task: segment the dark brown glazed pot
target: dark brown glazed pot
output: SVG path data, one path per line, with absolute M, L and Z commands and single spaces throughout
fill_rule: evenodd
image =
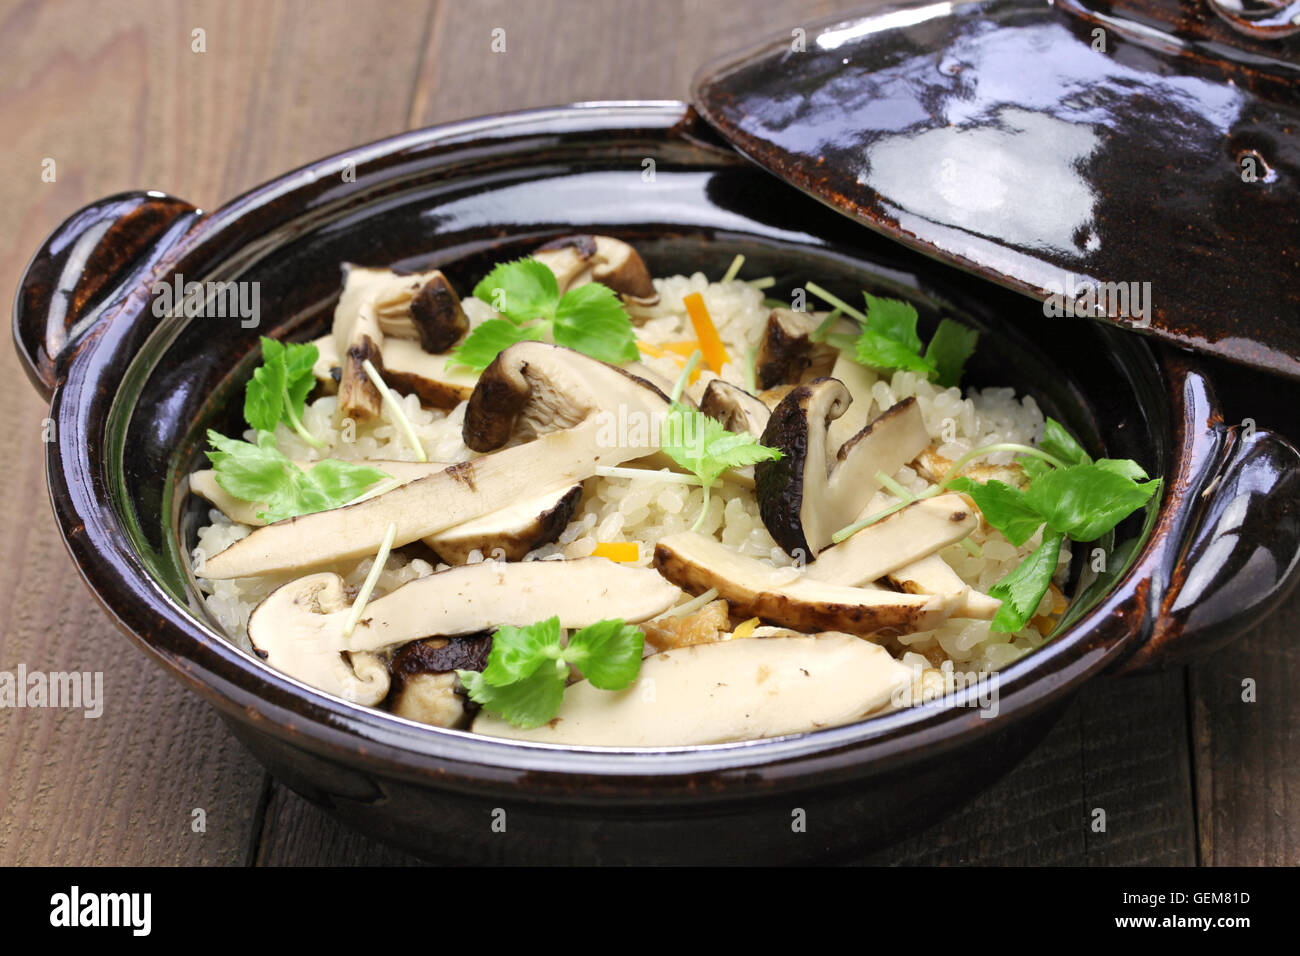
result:
M 1284 28 L 1267 15 L 1245 20 L 1228 9 L 1240 0 L 1051 0 L 986 0 L 880 7 L 807 26 L 803 38 L 786 32 L 708 66 L 695 80 L 692 99 L 703 118 L 758 164 L 875 230 L 961 268 L 1039 299 L 1090 283 L 1146 284 L 1146 310 L 1118 302 L 1104 318 L 1165 341 L 1300 379 L 1300 20 Z
M 1083 681 L 1107 669 L 1152 665 L 1229 638 L 1269 611 L 1294 585 L 1300 541 L 1296 450 L 1274 434 L 1224 426 L 1210 382 L 1194 360 L 1088 320 L 1046 323 L 1033 303 L 930 262 L 870 233 L 770 177 L 711 136 L 682 103 L 593 104 L 508 115 L 405 134 L 291 172 L 209 214 L 157 193 L 116 196 L 79 211 L 52 235 L 28 267 L 15 313 L 14 337 L 33 381 L 50 399 L 58 437 L 47 453 L 51 500 L 66 544 L 89 587 L 134 643 L 216 707 L 235 733 L 282 781 L 360 830 L 430 858 L 484 862 L 779 861 L 832 859 L 929 821 L 998 777 L 1038 741 Z M 186 493 L 186 475 L 201 464 L 203 430 L 237 428 L 242 385 L 256 362 L 258 334 L 307 338 L 325 328 L 339 284 L 339 262 L 437 264 L 464 290 L 494 261 L 574 228 L 613 233 L 636 244 L 655 274 L 699 269 L 716 275 L 742 250 L 754 275 L 772 274 L 785 291 L 812 277 L 846 295 L 864 287 L 912 298 L 927 324 L 952 314 L 985 330 L 970 376 L 972 384 L 1011 384 L 1032 394 L 1095 450 L 1135 459 L 1167 480 L 1163 502 L 1120 528 L 1132 559 L 1109 588 L 1081 588 L 1073 624 L 1047 646 L 1001 672 L 997 717 L 983 717 L 965 697 L 818 732 L 734 745 L 616 751 L 524 745 L 423 726 L 322 694 L 275 671 L 222 638 L 201 608 L 184 557 L 207 510 Z M 259 281 L 262 325 L 245 329 L 238 319 L 154 317 L 150 287 L 179 273 L 188 281 Z M 506 810 L 507 834 L 493 832 L 494 809 Z M 807 833 L 791 829 L 796 807 L 806 812 Z

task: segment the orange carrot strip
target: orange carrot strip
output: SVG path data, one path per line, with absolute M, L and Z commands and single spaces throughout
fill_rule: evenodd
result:
M 700 293 L 692 293 L 684 298 L 684 303 L 700 344 L 706 362 L 715 373 L 720 373 L 729 358 L 710 316 Z
M 640 340 L 636 340 L 636 344 L 639 349 L 652 357 L 659 358 L 665 357 L 666 353 L 663 349 L 650 343 L 645 342 Z
M 637 542 L 631 541 L 621 541 L 619 542 L 601 542 L 597 544 L 593 552 L 593 556 L 606 558 L 612 561 L 625 563 L 636 561 L 639 556 L 639 546 Z

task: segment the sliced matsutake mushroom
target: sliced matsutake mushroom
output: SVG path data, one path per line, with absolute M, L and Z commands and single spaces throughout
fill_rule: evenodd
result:
M 338 415 L 361 421 L 379 417 L 382 407 L 382 396 L 363 370 L 364 361 L 369 360 L 382 371 L 384 335 L 374 304 L 374 295 L 389 271 L 344 266 L 344 286 L 334 312 L 331 339 L 340 369 Z
M 842 445 L 834 456 L 828 441 L 828 425 L 843 414 L 851 398 L 844 384 L 825 377 L 795 388 L 776 407 L 760 441 L 783 452 L 781 460 L 762 462 L 754 467 L 761 515 L 770 534 L 787 553 L 813 559 L 832 542 L 832 534 L 856 520 L 880 484 L 876 477 L 878 471 L 891 476 L 917 456 L 931 442 L 920 409 L 914 397 L 897 403 Z
M 422 349 L 433 354 L 448 351 L 468 331 L 469 321 L 452 286 L 440 270 L 404 274 L 388 270 L 344 264 L 344 288 L 339 307 L 357 311 L 367 303 L 373 311 L 383 336 L 418 341 Z
M 796 383 L 810 364 L 810 353 L 813 344 L 809 337 L 822 320 L 816 314 L 777 307 L 770 312 L 757 347 L 755 362 L 755 376 L 759 389 L 770 389 L 782 384 Z
M 569 487 L 593 475 L 598 464 L 616 465 L 647 453 L 644 448 L 610 446 L 602 422 L 594 418 L 569 429 L 545 435 L 533 442 L 453 465 L 376 496 L 326 511 L 294 517 L 257 529 L 218 554 L 208 557 L 197 573 L 211 580 L 292 571 L 376 553 L 390 523 L 397 525 L 394 548 L 436 534 L 507 507 L 519 500 L 520 489 Z
M 466 563 L 473 551 L 479 551 L 484 557 L 496 560 L 517 561 L 534 549 L 555 540 L 568 524 L 582 499 L 583 489 L 581 484 L 565 486 L 539 495 L 532 495 L 506 507 L 423 539 L 445 563 L 456 565 Z
M 828 374 L 840 355 L 839 350 L 829 345 L 813 342 L 811 336 L 827 317 L 827 313 L 816 312 L 812 313 L 777 307 L 770 312 L 757 346 L 755 360 L 755 375 L 758 388 L 764 391 L 784 385 L 800 384 L 811 372 L 813 377 Z M 842 334 L 856 334 L 859 330 L 857 325 L 850 320 L 842 319 L 835 323 L 831 331 Z
M 718 421 L 730 431 L 740 433 L 748 432 L 755 437 L 761 436 L 770 418 L 771 412 L 765 403 L 748 392 L 719 378 L 715 378 L 708 384 L 700 403 L 700 412 Z
M 454 565 L 466 563 L 476 549 L 485 557 L 513 561 L 522 559 L 528 552 L 558 538 L 582 499 L 582 484 L 566 485 L 560 488 L 516 501 L 494 511 L 423 539 L 442 561 Z M 253 527 L 267 525 L 258 515 L 266 510 L 265 503 L 244 501 L 229 494 L 216 483 L 214 470 L 207 470 L 191 474 L 191 490 L 213 504 L 233 521 Z M 381 492 L 437 473 L 449 467 L 448 463 L 432 463 L 368 460 L 368 464 L 391 476 L 375 485 Z M 301 462 L 298 466 L 308 471 L 316 462 Z M 369 491 L 363 497 L 374 494 Z
M 504 625 L 522 626 L 557 615 L 563 627 L 580 628 L 612 617 L 635 623 L 662 613 L 680 598 L 680 590 L 649 569 L 619 565 L 600 557 L 572 561 L 484 562 L 443 571 L 412 581 L 369 603 L 349 638 L 343 634 L 351 608 L 341 576 L 328 572 L 307 575 L 278 588 L 254 609 L 248 621 L 248 636 L 256 652 L 272 666 L 312 686 L 361 703 L 376 704 L 389 690 L 388 670 L 380 664 L 378 675 L 368 664 L 364 675 L 357 667 L 358 658 L 427 637 L 466 634 Z
M 656 305 L 658 296 L 646 265 L 634 248 L 621 240 L 601 235 L 571 235 L 548 242 L 534 251 L 533 257 L 548 266 L 555 275 L 561 293 L 591 282 L 601 283 L 625 298 L 643 306 Z
M 483 711 L 475 720 L 471 730 L 484 735 L 542 743 L 601 746 L 667 746 L 709 744 L 806 732 L 856 721 L 888 705 L 896 692 L 911 684 L 913 671 L 893 659 L 884 648 L 845 633 L 828 633 L 809 636 L 748 639 L 695 645 L 651 655 L 643 661 L 637 683 L 624 692 L 601 691 L 582 679 L 568 687 L 555 720 L 527 731 Z M 643 693 L 638 685 L 654 687 L 654 694 Z
M 959 494 L 948 494 L 918 501 L 859 531 L 845 540 L 822 551 L 806 570 L 807 578 L 845 586 L 861 586 L 964 538 L 979 526 L 978 512 Z
M 880 633 L 895 634 L 931 629 L 950 616 L 950 602 L 941 596 L 910 595 L 881 589 L 869 589 L 830 584 L 809 578 L 795 568 L 778 568 L 742 555 L 708 536 L 692 532 L 683 532 L 663 538 L 655 547 L 654 566 L 665 578 L 696 594 L 716 587 L 719 597 L 727 601 L 734 617 L 747 618 L 757 616 L 766 621 L 806 633 L 833 629 L 861 635 Z
M 465 445 L 479 452 L 492 451 L 513 442 L 527 442 L 545 434 L 599 418 L 606 426 L 606 442 L 615 446 L 638 445 L 646 455 L 658 447 L 661 422 L 669 407 L 669 399 L 657 386 L 622 369 L 567 348 L 540 342 L 522 342 L 504 349 L 482 373 L 466 407 L 462 434 Z
M 879 378 L 875 371 L 860 364 L 842 351 L 836 359 L 829 375 L 843 384 L 850 394 L 851 401 L 840 417 L 832 421 L 828 428 L 828 442 L 830 448 L 837 449 L 869 424 L 873 405 L 872 388 Z
M 417 342 L 399 338 L 385 339 L 382 374 L 387 385 L 401 394 L 414 393 L 425 406 L 447 409 L 454 408 L 471 395 L 478 380 L 477 374 L 453 363 L 449 355 L 434 355 L 423 350 Z M 332 336 L 326 336 L 314 342 L 318 349 L 318 359 L 313 369 L 314 375 L 327 389 L 339 387 L 341 378 L 338 354 Z
M 394 714 L 423 723 L 444 727 L 457 727 L 463 724 L 466 711 L 465 698 L 460 689 L 456 671 L 461 669 L 480 671 L 486 666 L 492 643 L 492 633 L 485 631 L 478 634 L 447 638 L 431 638 L 413 642 L 402 647 L 393 656 L 389 666 L 392 684 L 386 703 L 387 709 Z
M 886 578 L 889 584 L 906 593 L 952 596 L 955 600 L 952 617 L 990 620 L 996 613 L 1002 602 L 989 595 L 968 586 L 940 555 L 933 554 L 889 572 Z
M 228 493 L 217 483 L 215 470 L 207 469 L 190 474 L 190 490 L 212 504 L 234 522 L 260 528 L 267 523 L 257 516 L 266 510 L 265 502 L 251 502 L 236 498 Z M 365 460 L 365 464 L 389 475 L 391 479 L 381 479 L 373 488 L 383 488 L 394 483 L 401 484 L 428 476 L 446 468 L 448 463 L 414 462 L 390 460 Z M 295 461 L 295 465 L 304 470 L 311 470 L 319 461 Z

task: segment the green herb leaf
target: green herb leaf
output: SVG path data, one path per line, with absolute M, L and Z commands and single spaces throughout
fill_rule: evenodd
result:
M 675 462 L 701 479 L 704 489 L 704 506 L 695 527 L 699 526 L 708 510 L 711 486 L 716 479 L 727 470 L 754 464 L 760 461 L 781 459 L 781 451 L 762 445 L 751 434 L 730 432 L 720 422 L 674 401 L 664 420 L 661 430 L 661 450 Z
M 560 296 L 554 274 L 539 260 L 528 258 L 498 265 L 475 289 L 473 294 L 506 317 L 480 324 L 453 353 L 453 362 L 479 371 L 487 367 L 500 351 L 520 341 L 553 339 L 555 343 L 606 362 L 621 363 L 636 360 L 639 355 L 631 322 L 617 294 L 602 284 L 590 283 L 577 287 Z
M 473 295 L 516 324 L 536 319 L 550 320 L 554 318 L 560 299 L 558 285 L 554 274 L 544 263 L 532 258 L 525 258 L 516 261 L 498 264 L 474 289 Z
M 1063 536 L 1047 531 L 1041 544 L 1019 565 L 989 589 L 990 595 L 1001 600 L 1002 604 L 989 626 L 993 631 L 1014 633 L 1022 629 L 1034 615 L 1056 572 Z
M 876 297 L 868 293 L 864 293 L 868 309 L 867 314 L 867 329 L 896 342 L 914 354 L 920 354 L 922 347 L 922 343 L 916 330 L 918 315 L 914 306 L 903 300 Z
M 1113 472 L 1136 481 L 1144 481 L 1148 479 L 1148 475 L 1143 468 L 1131 459 L 1099 459 L 1095 464 L 1099 468 Z
M 925 359 L 935 367 L 937 383 L 945 388 L 959 386 L 966 361 L 973 355 L 977 345 L 979 335 L 977 331 L 946 318 L 941 320 L 926 350 Z
M 989 591 L 1005 602 L 992 623 L 993 630 L 1018 631 L 1031 616 L 1049 585 L 1063 538 L 1090 543 L 1105 535 L 1136 510 L 1146 505 L 1161 487 L 1161 480 L 1148 480 L 1145 472 L 1134 460 L 1102 459 L 1095 462 L 1060 424 L 1049 417 L 1040 449 L 1067 465 L 1057 469 L 1038 457 L 1024 456 L 1017 460 L 1030 482 L 1023 492 L 996 480 L 981 484 L 963 476 L 947 482 L 947 488 L 971 495 L 986 521 L 1019 548 L 1041 527 L 1045 524 L 1043 544 Z
M 1044 524 L 1045 518 L 1027 503 L 1025 493 L 998 480 L 981 483 L 964 476 L 950 481 L 946 487 L 969 495 L 975 502 L 985 520 L 1000 531 L 1009 542 L 1019 548 Z
M 604 620 L 579 630 L 565 644 L 558 616 L 523 627 L 501 627 L 494 634 L 488 663 L 482 672 L 462 670 L 456 671 L 471 699 L 515 725 L 524 728 L 538 727 L 554 718 L 561 705 L 570 663 L 580 668 L 585 678 L 598 689 L 617 690 L 627 687 L 639 674 L 644 633 L 620 620 Z
M 1147 503 L 1156 487 L 1156 482 L 1139 483 L 1107 466 L 1087 464 L 1049 471 L 1033 481 L 1025 493 L 1025 503 L 1041 515 L 1052 529 L 1080 542 L 1090 542 L 1110 530 L 1131 513 Z
M 265 503 L 266 509 L 257 516 L 268 523 L 342 506 L 379 480 L 391 477 L 379 470 L 363 464 L 334 460 L 324 460 L 305 472 L 275 447 L 274 436 L 267 432 L 259 432 L 257 444 L 231 439 L 209 429 L 208 438 L 213 450 L 206 452 L 214 469 L 216 481 L 226 492 L 243 501 Z
M 477 326 L 451 353 L 451 364 L 464 366 L 476 371 L 483 371 L 502 350 L 521 341 L 544 339 L 544 329 L 538 326 L 518 326 L 505 319 L 491 319 Z
M 603 690 L 622 690 L 631 684 L 639 674 L 645 635 L 639 628 L 625 624 L 622 620 L 614 619 L 598 622 L 574 633 L 568 641 L 565 658 L 578 666 L 585 678 L 594 686 Z
M 526 729 L 541 726 L 554 718 L 561 704 L 565 687 L 565 675 L 552 665 L 540 668 L 531 675 L 505 685 L 492 685 L 479 672 L 462 670 L 456 671 L 470 698 L 490 712 L 497 713 L 513 725 Z
M 946 387 L 959 385 L 965 363 L 975 349 L 978 339 L 978 332 L 946 318 L 941 321 L 929 345 L 922 354 L 922 343 L 916 329 L 918 318 L 915 307 L 902 300 L 878 297 L 863 293 L 867 304 L 866 323 L 850 351 L 860 364 L 882 369 L 903 369 L 918 372 Z M 834 343 L 836 337 L 826 339 Z
M 606 362 L 619 363 L 634 361 L 640 356 L 628 316 L 617 294 L 607 287 L 598 283 L 590 283 L 571 290 L 563 296 L 556 311 L 553 327 L 553 334 L 556 344 L 570 348 Z
M 1092 459 L 1084 449 L 1060 423 L 1049 417 L 1046 422 L 1043 440 L 1038 443 L 1038 447 L 1067 465 L 1078 465 L 1090 463 Z
M 482 672 L 489 683 L 503 685 L 528 677 L 545 661 L 558 659 L 563 646 L 563 634 L 558 616 L 523 627 L 503 626 L 495 632 L 488 663 Z
M 893 339 L 871 329 L 865 329 L 855 343 L 855 357 L 860 364 L 882 369 L 903 369 L 918 372 L 928 377 L 935 373 L 934 366 L 919 354 L 919 350 L 913 350 L 906 344 Z
M 313 368 L 318 358 L 318 350 L 314 344 L 285 344 L 267 337 L 261 337 L 263 364 L 256 369 L 246 388 L 244 409 L 245 419 L 251 427 L 260 432 L 273 432 L 279 422 L 284 421 L 306 441 L 316 447 L 322 447 L 324 443 L 307 432 L 301 422 L 307 398 L 315 384 Z

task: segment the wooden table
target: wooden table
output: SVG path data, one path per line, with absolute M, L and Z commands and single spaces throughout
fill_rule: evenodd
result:
M 6 2 L 0 8 L 0 135 L 4 143 L 0 196 L 0 301 L 11 302 L 19 273 L 44 236 L 69 213 L 91 200 L 124 189 L 157 188 L 209 208 L 297 164 L 402 130 L 500 110 L 592 99 L 685 97 L 696 65 L 761 35 L 810 22 L 853 3 L 770 0 L 741 6 L 724 0 L 464 0 L 140 2 Z M 97 721 L 68 710 L 0 710 L 0 864 L 317 864 L 409 862 L 405 856 L 348 831 L 267 776 L 208 708 L 133 649 L 88 595 L 56 535 L 43 479 L 42 420 L 46 413 L 8 348 L 0 350 L 0 435 L 6 453 L 0 475 L 0 669 L 104 671 L 106 707 Z M 1231 648 L 1187 668 L 1135 679 L 1100 679 L 1088 687 L 1046 741 L 1010 776 L 947 821 L 868 858 L 871 863 L 1300 864 L 1300 709 L 1297 599 Z M 1258 702 L 1240 700 L 1245 677 L 1257 681 Z M 506 52 L 492 53 L 493 28 L 505 28 Z M 1106 810 L 1106 833 L 1091 830 L 1094 807 Z M 55 182 L 42 181 L 46 158 L 55 160 Z M 195 809 L 203 809 L 207 832 L 194 833 Z

